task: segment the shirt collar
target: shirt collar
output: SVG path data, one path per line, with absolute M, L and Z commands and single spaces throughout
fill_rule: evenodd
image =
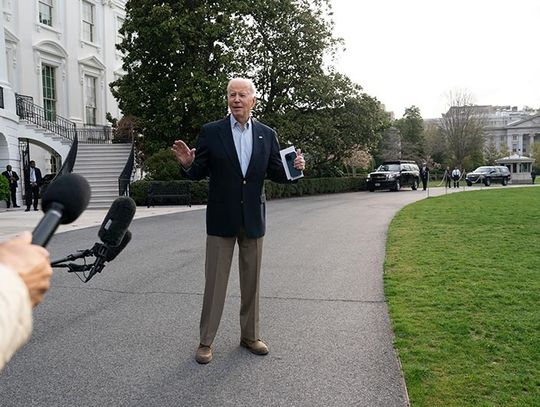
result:
M 231 127 L 233 128 L 238 124 L 239 128 L 240 127 L 240 123 L 238 122 L 234 116 L 234 115 L 231 114 L 230 116 L 231 118 Z M 249 129 L 251 126 L 251 116 L 246 123 L 245 125 L 245 129 Z

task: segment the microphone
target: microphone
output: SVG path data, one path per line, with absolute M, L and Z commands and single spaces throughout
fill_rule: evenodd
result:
M 136 205 L 132 198 L 126 197 L 118 197 L 112 204 L 108 212 L 103 221 L 98 234 L 99 237 L 104 244 L 111 247 L 115 247 L 120 245 L 129 226 L 134 216 L 136 209 Z
M 118 246 L 109 247 L 105 257 L 105 262 L 109 262 L 115 259 L 120 252 L 124 249 L 131 240 L 132 236 L 132 235 L 131 231 L 127 230 L 121 242 Z
M 131 239 L 131 233 L 128 228 L 134 216 L 136 209 L 136 205 L 133 199 L 126 197 L 119 197 L 113 203 L 103 221 L 98 234 L 99 237 L 103 243 L 102 247 L 95 253 L 96 259 L 91 268 L 88 276 L 84 282 L 88 282 L 96 273 L 101 272 L 105 266 L 105 262 L 113 260 L 125 247 Z
M 45 247 L 60 224 L 68 224 L 76 220 L 87 207 L 90 197 L 90 187 L 86 179 L 78 174 L 71 173 L 58 177 L 47 189 L 42 198 L 42 210 L 46 213 L 32 233 L 32 243 Z
M 102 245 L 98 243 L 96 246 L 100 246 L 98 250 L 95 253 L 96 259 L 91 266 L 90 271 L 85 281 L 85 283 L 89 281 L 96 273 L 101 272 L 104 267 L 106 262 L 112 261 L 127 245 L 130 241 L 132 236 L 131 232 L 127 230 L 124 235 L 123 239 L 118 246 L 112 246 Z

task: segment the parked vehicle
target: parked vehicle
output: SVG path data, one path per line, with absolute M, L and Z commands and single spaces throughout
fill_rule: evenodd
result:
M 486 186 L 488 186 L 492 183 L 500 183 L 504 186 L 508 184 L 508 183 L 511 178 L 511 174 L 509 170 L 506 166 L 481 166 L 476 169 L 472 172 L 468 173 L 467 174 L 465 179 L 468 186 L 472 186 L 473 183 L 482 183 Z
M 414 161 L 395 160 L 391 161 L 386 161 L 381 165 L 375 171 L 368 174 L 366 181 L 367 188 L 371 193 L 377 189 L 387 189 L 396 191 L 400 190 L 402 186 L 409 186 L 415 191 L 418 187 L 420 178 L 419 173 L 419 169 L 417 165 Z

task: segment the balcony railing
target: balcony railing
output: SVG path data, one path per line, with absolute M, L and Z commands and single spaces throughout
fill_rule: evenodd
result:
M 23 95 L 16 94 L 16 106 L 18 117 L 61 136 L 72 142 L 77 134 L 79 143 L 102 144 L 106 144 L 111 143 L 111 128 L 103 125 L 78 127 L 75 123 L 61 116 L 48 111 L 34 103 L 32 97 Z
M 100 125 L 92 126 L 86 125 L 83 127 L 77 127 L 77 133 L 79 140 L 79 142 L 89 144 L 107 144 L 111 143 L 111 137 L 112 133 L 110 127 L 104 125 Z
M 67 139 L 73 142 L 76 128 L 76 124 L 39 106 L 33 103 L 33 101 L 31 97 L 20 95 L 16 95 L 16 105 L 17 113 L 20 118 L 28 121 L 42 128 L 46 129 Z

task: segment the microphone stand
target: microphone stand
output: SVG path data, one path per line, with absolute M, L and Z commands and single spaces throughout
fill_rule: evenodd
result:
M 106 256 L 108 250 L 108 246 L 99 244 L 96 249 L 95 255 L 96 259 L 91 265 L 90 272 L 86 278 L 85 283 L 89 281 L 95 274 L 102 271 L 105 266 L 105 262 Z
M 52 267 L 61 268 L 68 268 L 67 272 L 75 272 L 73 273 L 81 272 L 85 272 L 89 270 L 93 265 L 93 263 L 91 264 L 82 264 L 72 263 L 69 263 L 65 264 L 59 264 Z
M 76 275 L 84 282 L 88 282 L 96 273 L 101 272 L 105 265 L 106 254 L 109 248 L 104 244 L 96 243 L 93 248 L 82 250 L 75 254 L 71 254 L 61 259 L 57 260 L 51 262 L 51 266 L 57 268 L 68 268 L 67 272 L 78 273 L 83 273 L 84 281 L 80 276 Z M 88 257 L 95 257 L 96 259 L 93 263 L 87 264 L 85 259 Z M 80 258 L 84 258 L 84 264 L 73 263 L 72 261 Z M 88 277 L 84 273 L 90 271 Z
M 55 260 L 50 263 L 52 267 L 59 267 L 63 266 L 59 263 L 64 263 L 68 261 L 72 261 L 80 258 L 84 258 L 92 256 L 94 256 L 94 248 L 91 249 L 79 250 L 77 254 L 71 254 L 61 259 L 57 260 Z

